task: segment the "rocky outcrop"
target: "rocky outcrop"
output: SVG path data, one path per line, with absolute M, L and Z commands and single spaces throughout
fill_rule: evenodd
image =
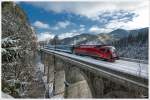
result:
M 34 61 L 37 49 L 37 40 L 36 35 L 34 31 L 28 22 L 27 16 L 26 15 L 24 11 L 14 3 L 12 2 L 2 2 L 2 91 L 5 92 L 6 92 L 15 97 L 21 97 L 27 93 L 28 88 L 27 88 L 31 81 L 33 77 L 33 74 L 35 65 L 35 61 Z

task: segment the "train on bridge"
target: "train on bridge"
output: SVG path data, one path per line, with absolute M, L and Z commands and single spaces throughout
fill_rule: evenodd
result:
M 72 50 L 74 54 L 83 55 L 85 55 L 93 57 L 97 59 L 97 58 L 100 59 L 108 61 L 113 62 L 117 59 L 119 59 L 117 52 L 115 48 L 116 47 L 104 45 L 80 45 L 78 46 L 73 47 L 73 50 Z
M 49 45 L 47 46 L 46 47 L 46 48 L 51 49 L 55 49 L 55 50 L 64 52 L 71 53 L 78 55 L 85 56 L 89 56 L 94 58 L 103 60 L 111 62 L 113 62 L 118 59 L 119 59 L 119 57 L 115 48 L 116 47 L 105 45 Z

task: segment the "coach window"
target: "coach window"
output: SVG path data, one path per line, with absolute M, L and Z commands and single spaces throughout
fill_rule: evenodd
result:
M 105 49 L 107 50 L 104 52 L 109 53 L 109 49 Z

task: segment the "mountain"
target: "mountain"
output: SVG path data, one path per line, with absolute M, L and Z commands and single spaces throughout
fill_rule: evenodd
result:
M 97 35 L 87 34 L 89 33 L 86 33 L 72 37 L 68 38 L 66 38 L 62 40 L 61 41 L 60 43 L 64 45 L 69 44 L 67 45 L 80 44 L 84 44 L 91 43 L 89 44 L 93 43 L 96 44 L 94 43 L 99 44 L 103 44 L 103 42 L 99 40 L 98 36 Z
M 127 37 L 132 35 L 133 36 L 137 36 L 138 34 L 138 33 L 142 32 L 143 34 L 148 32 L 148 28 L 141 28 L 143 29 L 131 30 L 117 29 L 109 33 L 105 33 L 93 34 L 85 33 L 78 35 L 77 35 L 73 37 L 65 38 L 61 40 L 60 41 L 61 44 L 65 45 L 80 44 L 111 44 L 113 42 L 118 41 L 124 38 L 128 38 Z
M 60 43 L 64 45 L 70 44 L 68 45 L 75 44 L 90 44 L 88 45 L 93 44 L 108 44 L 112 43 L 112 42 L 120 39 L 124 37 L 127 37 L 129 35 L 129 31 L 121 29 L 116 29 L 118 30 L 115 30 L 109 33 L 103 33 L 95 34 L 83 33 L 83 34 L 68 38 L 66 38 L 62 40 L 61 41 Z
M 109 44 L 114 41 L 116 40 L 109 34 L 105 33 L 101 33 L 97 35 L 99 40 L 105 44 Z
M 112 36 L 111 37 L 115 40 L 118 40 L 125 37 L 129 37 L 127 36 L 131 33 L 129 31 L 122 29 L 117 29 L 113 31 L 108 34 Z
M 131 35 L 132 33 L 132 36 L 137 36 L 139 32 L 140 33 L 147 34 L 148 32 L 148 27 L 139 29 L 133 30 L 131 30 L 129 31 Z

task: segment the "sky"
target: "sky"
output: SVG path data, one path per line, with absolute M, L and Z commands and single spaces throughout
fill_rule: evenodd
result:
M 31 2 L 17 2 L 18 5 L 24 10 L 28 17 L 28 19 L 30 23 L 35 30 L 37 34 L 39 42 L 40 41 L 41 41 L 52 38 L 56 35 L 58 35 L 60 39 L 86 33 L 95 34 L 104 33 L 108 33 L 114 30 L 119 28 L 129 30 L 142 28 L 147 27 L 149 27 L 149 0 L 101 0 L 99 1 L 98 1 L 88 2 L 89 1 L 81 2 L 78 1 L 74 2 L 69 1 L 65 2 L 60 1 L 58 2 L 53 1 Z

